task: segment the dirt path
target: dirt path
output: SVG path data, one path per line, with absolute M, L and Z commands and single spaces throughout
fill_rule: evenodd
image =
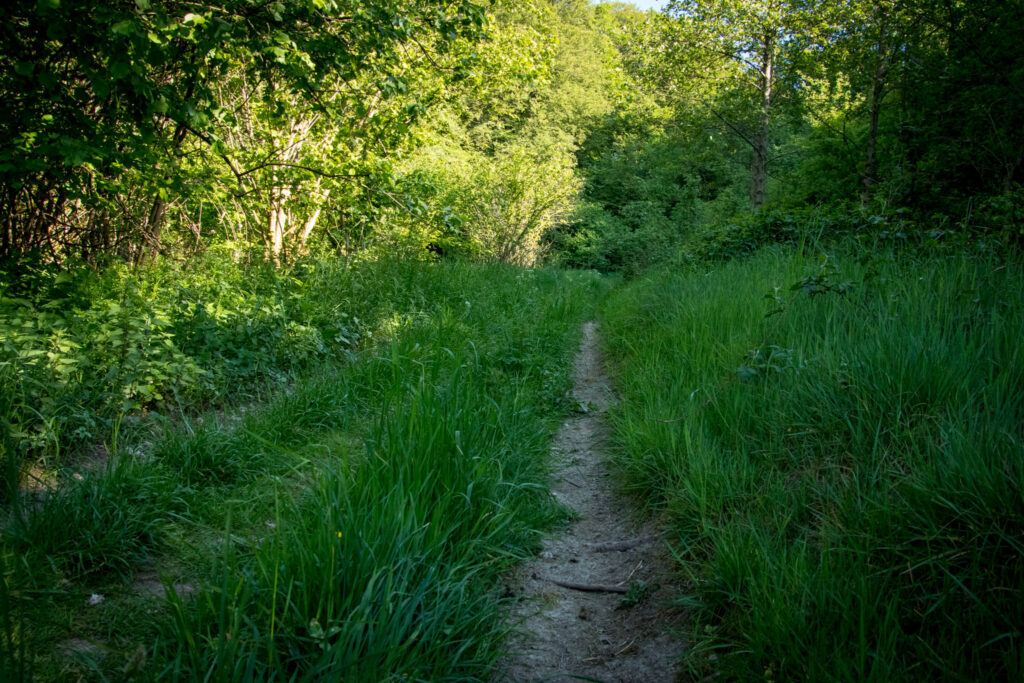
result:
M 672 560 L 658 528 L 638 518 L 631 502 L 617 493 L 604 448 L 610 432 L 604 415 L 614 399 L 600 356 L 596 322 L 584 325 L 584 336 L 575 366 L 575 397 L 585 409 L 565 423 L 553 443 L 556 467 L 551 484 L 555 497 L 579 515 L 562 536 L 547 540 L 540 558 L 526 565 L 512 582 L 511 590 L 522 599 L 512 615 L 518 626 L 509 646 L 511 654 L 499 667 L 498 681 L 560 681 L 577 680 L 655 683 L 677 679 L 676 663 L 683 646 L 670 630 L 679 624 L 681 612 L 667 604 L 678 591 L 678 580 L 672 572 Z

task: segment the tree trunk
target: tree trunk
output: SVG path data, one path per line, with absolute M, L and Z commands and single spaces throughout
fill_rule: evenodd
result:
M 756 210 L 762 206 L 764 201 L 767 166 L 768 137 L 766 127 L 762 127 L 755 136 L 754 143 L 754 153 L 752 161 L 749 194 L 749 199 L 752 207 Z
M 276 187 L 271 189 L 271 204 L 269 214 L 268 232 L 270 240 L 271 257 L 276 265 L 280 265 L 287 225 L 288 215 L 286 208 L 286 204 L 291 192 L 289 188 L 283 187 Z
M 287 177 L 279 178 L 276 172 L 270 175 L 270 201 L 267 238 L 270 250 L 270 256 L 276 265 L 280 265 L 284 249 L 285 240 L 288 235 L 288 224 L 290 213 L 288 205 L 293 188 L 282 184 L 288 182 Z M 281 149 L 280 162 L 284 165 L 293 164 L 300 158 L 308 133 L 318 119 L 318 114 L 307 119 L 293 120 L 289 123 L 289 135 Z
M 882 100 L 884 93 L 885 81 L 888 73 L 890 53 L 887 42 L 884 38 L 879 41 L 878 48 L 878 61 L 873 77 L 870 104 L 868 137 L 865 148 L 862 176 L 862 185 L 860 198 L 861 208 L 866 208 L 870 200 L 872 187 L 875 182 L 876 150 Z
M 167 202 L 158 194 L 154 199 L 147 217 L 144 228 L 143 243 L 140 248 L 138 263 L 141 264 L 145 259 L 147 255 L 154 256 L 160 252 L 161 246 L 163 224 L 167 211 Z M 187 134 L 187 129 L 183 123 L 178 123 L 172 138 L 171 152 L 176 152 L 181 146 Z
M 768 154 L 769 133 L 774 73 L 774 36 L 766 35 L 764 39 L 759 78 L 759 89 L 761 93 L 761 106 L 759 127 L 753 141 L 753 157 L 751 167 L 749 198 L 752 206 L 755 210 L 761 207 L 764 201 Z
M 873 88 L 871 104 L 868 136 L 865 148 L 860 199 L 861 209 L 866 208 L 870 200 L 872 187 L 875 179 L 875 161 L 878 127 L 879 128 L 881 84 L 876 81 Z
M 14 241 L 13 226 L 15 209 L 14 191 L 8 189 L 5 193 L 7 197 L 3 206 L 5 210 L 3 224 L 0 228 L 0 262 L 9 259 L 13 256 L 13 247 Z
M 323 204 L 328 198 L 331 193 L 328 189 L 318 196 L 318 204 L 311 215 L 307 218 L 300 236 L 299 251 L 305 252 L 308 239 L 310 235 L 315 228 L 322 210 Z M 316 185 L 319 186 L 319 180 Z
M 162 236 L 163 221 L 166 214 L 167 202 L 158 195 L 152 203 L 143 228 L 143 243 L 140 248 L 136 262 L 137 265 L 142 265 L 148 256 L 156 256 L 160 251 Z

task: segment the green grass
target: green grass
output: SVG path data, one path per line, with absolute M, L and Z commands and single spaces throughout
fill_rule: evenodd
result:
M 346 345 L 293 371 L 278 389 L 269 384 L 240 410 L 196 415 L 185 404 L 178 419 L 124 437 L 106 467 L 56 468 L 57 488 L 35 505 L 26 494 L 11 509 L 0 540 L 3 575 L 0 669 L 16 679 L 32 676 L 44 680 L 158 677 L 182 680 L 314 679 L 361 680 L 464 680 L 485 677 L 500 651 L 505 626 L 497 580 L 514 562 L 537 549 L 541 530 L 565 515 L 546 490 L 546 456 L 552 428 L 564 410 L 578 331 L 605 285 L 595 275 L 452 264 L 369 264 L 332 282 L 322 266 L 295 288 L 317 298 L 308 306 L 324 312 L 365 293 L 358 350 Z M 129 581 L 144 562 L 169 580 L 183 580 L 199 588 L 193 598 L 159 600 L 136 594 Z M 103 657 L 59 655 L 57 645 L 72 637 L 102 645 Z M 87 605 L 92 592 L 106 597 L 100 605 Z
M 0 365 L 1 457 L 8 474 L 0 550 L 0 678 L 19 680 L 166 678 L 176 680 L 473 680 L 488 677 L 506 631 L 498 577 L 539 545 L 540 531 L 566 515 L 547 494 L 545 464 L 550 434 L 564 411 L 578 329 L 608 284 L 591 274 L 452 264 L 373 263 L 354 266 L 317 262 L 288 273 L 234 271 L 136 274 L 136 282 L 164 282 L 130 304 L 165 320 L 110 327 L 109 334 L 137 345 L 114 353 L 63 351 L 38 331 L 18 337 Z M 603 330 L 623 400 L 615 411 L 616 453 L 630 489 L 676 525 L 680 566 L 691 578 L 692 631 L 686 661 L 695 677 L 720 672 L 726 679 L 823 680 L 1015 679 L 1024 675 L 1024 462 L 1020 457 L 1024 423 L 1024 279 L 1017 265 L 986 256 L 933 252 L 913 258 L 848 244 L 823 255 L 771 249 L 703 271 L 656 270 L 610 294 L 603 307 Z M 88 323 L 110 314 L 111 276 L 101 274 L 73 292 L 86 323 L 66 318 L 66 335 L 89 335 Z M 157 600 L 132 589 L 132 577 L 144 569 L 197 588 L 190 598 Z M 51 492 L 17 492 L 9 483 L 31 456 Z M 81 361 L 74 371 L 29 352 L 40 344 Z M 176 399 L 140 400 L 138 367 L 149 368 L 153 390 Z M 58 652 L 67 639 L 87 639 L 100 649 L 74 657 Z M 112 455 L 105 464 L 81 457 L 102 442 Z M 230 313 L 232 302 L 243 303 L 251 324 Z M 234 294 L 218 277 L 244 289 Z
M 169 488 L 160 478 L 160 473 L 136 460 L 126 458 L 113 461 L 101 470 L 80 478 L 72 478 L 31 506 L 16 509 L 4 533 L 4 544 L 19 555 L 19 561 L 29 569 L 28 575 L 49 577 L 53 573 L 80 577 L 111 570 L 124 575 L 130 574 L 132 565 L 145 558 L 146 551 L 159 540 L 161 518 L 174 509 L 174 502 L 167 495 Z M 52 571 L 39 571 L 39 567 L 48 567 Z
M 682 539 L 676 550 L 693 589 L 680 599 L 693 607 L 693 634 L 686 661 L 696 676 L 719 670 L 729 679 L 809 680 L 1019 679 L 1024 673 L 1024 461 L 1021 457 L 1024 432 L 1024 282 L 1019 265 L 982 257 L 939 253 L 917 258 L 885 256 L 850 245 L 823 258 L 767 249 L 746 260 L 717 265 L 709 272 L 656 271 L 612 294 L 603 309 L 604 332 L 624 399 L 615 414 L 617 456 L 635 493 L 668 512 Z

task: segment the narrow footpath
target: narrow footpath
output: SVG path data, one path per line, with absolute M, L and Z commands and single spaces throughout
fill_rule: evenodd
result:
M 509 646 L 510 654 L 499 666 L 497 681 L 599 681 L 603 683 L 653 683 L 678 680 L 678 660 L 684 646 L 674 632 L 682 617 L 681 611 L 670 604 L 680 584 L 662 530 L 641 518 L 632 501 L 619 494 L 606 450 L 610 432 L 605 415 L 615 399 L 600 355 L 597 323 L 586 323 L 576 362 L 574 394 L 581 410 L 561 426 L 553 445 L 555 468 L 550 487 L 558 500 L 575 511 L 577 519 L 560 535 L 547 541 L 539 558 L 525 565 L 511 581 L 510 589 L 520 599 L 511 616 L 516 629 Z

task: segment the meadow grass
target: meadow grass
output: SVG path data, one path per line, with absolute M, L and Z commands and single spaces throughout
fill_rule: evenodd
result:
M 687 662 L 693 675 L 721 672 L 726 678 L 781 680 L 1019 680 L 1024 674 L 1024 460 L 1021 456 L 1024 431 L 1024 282 L 1019 265 L 988 257 L 945 252 L 910 258 L 848 244 L 829 251 L 766 249 L 747 259 L 684 272 L 661 269 L 613 293 L 603 306 L 603 328 L 623 399 L 614 414 L 617 456 L 633 492 L 668 514 L 681 539 L 675 548 L 693 589 L 679 599 L 692 607 L 693 624 Z
M 505 626 L 497 578 L 520 558 L 538 548 L 540 531 L 565 515 L 546 489 L 546 454 L 554 422 L 568 407 L 571 362 L 580 326 L 606 284 L 593 274 L 451 264 L 371 264 L 332 283 L 319 267 L 314 282 L 290 285 L 317 300 L 304 305 L 321 312 L 366 293 L 358 328 L 363 343 L 320 359 L 242 411 L 184 415 L 158 432 L 114 448 L 106 466 L 59 472 L 55 490 L 11 506 L 0 542 L 3 576 L 0 668 L 15 679 L 166 677 L 173 680 L 309 680 L 463 680 L 485 677 L 500 652 Z M 168 585 L 181 580 L 196 588 L 194 595 L 158 600 L 138 593 L 129 580 L 145 561 L 158 568 Z M 58 645 L 71 637 L 100 644 L 103 650 L 73 657 L 60 653 Z M 87 605 L 93 592 L 106 596 L 103 604 Z

